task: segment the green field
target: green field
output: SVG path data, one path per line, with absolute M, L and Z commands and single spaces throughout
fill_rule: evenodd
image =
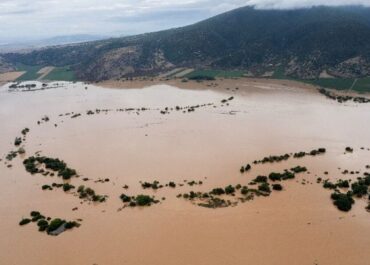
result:
M 370 77 L 365 78 L 359 79 L 358 80 L 355 85 L 353 89 L 359 92 L 370 92 Z
M 247 73 L 244 71 L 232 71 L 214 70 L 196 70 L 186 75 L 187 78 L 191 79 L 195 77 L 202 76 L 212 78 L 235 78 L 242 77 Z
M 45 80 L 56 81 L 75 81 L 76 79 L 75 73 L 67 66 L 68 67 L 57 67 L 50 72 L 49 74 L 44 77 Z
M 39 70 L 43 68 L 43 66 L 29 66 L 21 64 L 16 65 L 17 71 L 22 71 L 26 72 L 15 81 L 29 81 L 39 79 L 37 78 L 41 75 L 37 73 Z
M 304 80 L 296 79 L 285 76 L 283 67 L 278 67 L 275 71 L 272 77 L 274 79 L 284 79 L 298 81 L 326 88 L 330 88 L 340 90 L 348 90 L 352 88 L 352 90 L 362 93 L 363 92 L 370 92 L 370 77 L 357 79 L 353 79 L 333 78 L 321 78 L 314 80 Z
M 65 66 L 67 67 L 57 67 L 53 69 L 50 73 L 43 78 L 43 80 L 58 81 L 75 81 L 76 77 L 74 73 L 70 68 L 71 67 Z M 16 66 L 17 71 L 22 71 L 26 72 L 15 81 L 29 81 L 36 80 L 42 75 L 37 72 L 45 66 L 31 66 L 20 64 Z
M 326 88 L 330 88 L 340 90 L 348 90 L 350 89 L 354 91 L 362 93 L 366 92 L 370 92 L 370 78 L 368 77 L 366 78 L 362 78 L 355 80 L 357 79 L 351 79 L 329 78 L 323 78 L 315 80 L 298 80 L 296 81 L 301 81 L 307 83 L 319 86 Z
M 351 88 L 353 83 L 354 83 L 355 79 L 349 79 L 329 78 L 319 78 L 321 79 L 313 80 L 303 80 L 303 82 L 319 86 L 323 87 L 336 89 L 339 90 L 347 90 Z
M 348 90 L 352 88 L 352 90 L 362 93 L 365 92 L 370 92 L 370 77 L 365 78 L 361 78 L 356 81 L 356 79 L 327 78 L 321 78 L 314 80 L 306 80 L 296 79 L 288 77 L 284 74 L 284 67 L 280 65 L 275 71 L 271 79 L 279 79 L 292 80 L 306 83 L 326 88 L 330 88 L 340 90 Z M 189 79 L 202 79 L 204 80 L 208 78 L 212 79 L 215 78 L 239 78 L 245 76 L 246 71 L 234 71 L 212 70 L 196 70 L 184 76 Z

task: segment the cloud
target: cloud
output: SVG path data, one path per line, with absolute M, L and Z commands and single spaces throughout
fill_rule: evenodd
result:
M 82 34 L 80 33 L 110 35 L 127 35 L 159 30 L 191 24 L 214 15 L 242 6 L 253 5 L 257 8 L 297 8 L 324 4 L 329 5 L 370 5 L 370 0 L 334 0 L 330 1 L 316 0 L 184 0 L 180 1 L 175 0 L 69 0 L 0 0 L 0 41 L 5 38 L 12 39 L 20 39 L 39 38 L 59 35 Z
M 247 5 L 253 5 L 258 8 L 267 9 L 284 9 L 299 8 L 316 6 L 323 5 L 329 6 L 352 5 L 359 5 L 370 6 L 370 0 L 334 0 L 330 1 L 316 0 L 275 0 L 250 0 L 246 1 Z

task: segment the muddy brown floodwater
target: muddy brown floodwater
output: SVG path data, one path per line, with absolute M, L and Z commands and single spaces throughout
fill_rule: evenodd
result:
M 266 81 L 233 80 L 216 88 L 200 89 L 197 83 L 192 84 L 193 88 L 182 89 L 166 85 L 157 85 L 141 89 L 111 89 L 77 83 L 68 83 L 59 88 L 29 92 L 8 92 L 6 85 L 0 90 L 0 150 L 2 161 L 0 167 L 0 263 L 6 265 L 76 264 L 83 265 L 141 265 L 148 264 L 157 265 L 294 264 L 306 265 L 319 264 L 369 264 L 370 228 L 370 213 L 365 211 L 366 200 L 357 200 L 351 212 L 340 212 L 333 206 L 329 192 L 316 183 L 316 177 L 336 179 L 343 178 L 355 178 L 360 175 L 343 176 L 340 172 L 344 169 L 366 172 L 365 166 L 370 163 L 370 104 L 338 103 L 324 97 L 311 88 Z M 310 173 L 299 174 L 295 180 L 283 182 L 284 192 L 272 192 L 271 197 L 259 197 L 235 207 L 216 209 L 201 208 L 175 195 L 191 191 L 208 191 L 214 187 L 239 184 L 246 185 L 258 175 L 298 166 L 306 166 Z M 40 186 L 59 181 L 57 177 L 27 174 L 22 164 L 23 159 L 39 151 L 45 156 L 61 158 L 82 176 L 71 181 L 76 187 L 81 184 L 94 188 L 98 194 L 108 195 L 107 202 L 98 204 L 82 203 L 78 198 L 59 189 L 43 192 Z M 56 216 L 71 220 L 82 219 L 82 226 L 54 237 L 38 232 L 34 225 L 18 226 L 20 219 L 27 216 L 31 210 L 37 210 L 49 216 Z M 254 166 L 249 173 L 239 174 L 240 166 L 266 156 L 311 150 L 322 146 L 328 150 L 325 155 Z M 126 208 L 119 211 L 123 204 L 118 197 L 123 193 L 132 195 L 144 193 L 167 199 L 148 208 Z M 139 181 L 155 181 L 163 183 L 191 180 L 203 181 L 203 185 L 160 189 L 156 191 L 143 190 Z M 14 140 L 26 126 L 30 131 L 24 143 L 26 154 L 17 157 L 10 162 L 11 168 L 4 164 L 6 153 L 15 149 Z M 189 113 L 173 110 L 163 116 L 160 112 L 163 108 L 213 103 Z M 87 110 L 113 109 L 106 114 L 86 115 Z M 151 110 L 116 112 L 117 108 L 143 108 Z M 80 117 L 58 116 L 67 112 L 82 113 Z M 355 148 L 353 153 L 344 153 L 346 145 Z M 94 183 L 100 178 L 110 178 L 108 183 Z M 220 101 L 234 96 L 228 106 Z M 50 121 L 37 124 L 46 114 Z M 304 178 L 309 184 L 301 185 Z M 90 178 L 87 183 L 81 178 Z M 122 189 L 128 184 L 129 190 Z

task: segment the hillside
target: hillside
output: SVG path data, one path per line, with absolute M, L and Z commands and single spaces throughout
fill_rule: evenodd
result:
M 246 70 L 257 76 L 278 69 L 283 69 L 286 76 L 304 79 L 318 78 L 323 71 L 333 76 L 346 78 L 370 76 L 370 8 L 358 7 L 320 7 L 292 10 L 257 10 L 252 7 L 244 7 L 225 13 L 190 26 L 142 35 L 44 49 L 25 54 L 14 53 L 1 55 L 10 64 L 70 66 L 80 79 L 93 81 L 119 78 L 132 75 L 152 74 L 178 67 L 186 67 L 241 70 Z

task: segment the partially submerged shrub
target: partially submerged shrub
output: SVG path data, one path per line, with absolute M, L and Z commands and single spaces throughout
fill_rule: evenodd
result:
M 23 218 L 19 223 L 20 226 L 22 226 L 30 223 L 31 221 L 31 219 L 27 218 Z
M 299 152 L 294 154 L 294 158 L 301 158 L 306 156 L 306 152 Z
M 20 137 L 16 137 L 14 143 L 15 146 L 18 146 L 22 144 L 22 138 Z
M 263 192 L 270 193 L 271 191 L 269 184 L 265 182 L 266 183 L 263 183 L 258 186 L 258 190 Z
M 361 197 L 367 194 L 368 193 L 368 189 L 369 187 L 364 182 L 360 181 L 353 183 L 351 186 L 353 194 L 358 197 Z
M 306 172 L 307 170 L 307 168 L 305 167 L 299 166 L 295 166 L 297 167 L 291 168 L 291 171 L 298 174 L 299 173 Z
M 63 191 L 67 192 L 70 191 L 70 190 L 76 188 L 74 186 L 67 183 L 66 183 L 64 184 L 63 185 Z
M 32 220 L 28 218 L 25 218 L 20 221 L 19 225 L 23 226 L 31 222 L 36 222 L 39 231 L 42 232 L 46 231 L 48 233 L 47 234 L 56 236 L 68 229 L 72 229 L 74 227 L 78 227 L 81 225 L 80 224 L 74 221 L 68 221 L 68 222 L 62 219 L 58 218 L 51 219 L 50 217 L 46 218 L 39 212 L 37 211 L 32 211 L 30 214 L 32 218 Z
M 273 184 L 272 186 L 273 190 L 278 191 L 284 190 L 283 189 L 283 188 L 281 184 Z
M 350 187 L 349 182 L 348 180 L 339 180 L 336 185 L 337 187 L 342 188 L 348 188 Z
M 82 199 L 95 202 L 102 202 L 106 201 L 107 196 L 103 195 L 97 195 L 95 191 L 92 189 L 88 187 L 82 185 L 78 187 L 77 192 L 79 194 L 79 198 Z
M 121 201 L 126 204 L 126 206 L 132 207 L 141 206 L 141 207 L 146 206 L 150 206 L 153 204 L 159 203 L 160 202 L 153 197 L 146 195 L 139 195 L 131 197 L 127 195 L 123 194 L 120 197 Z
M 214 188 L 210 193 L 214 195 L 221 195 L 225 194 L 225 190 L 221 188 Z
M 268 178 L 265 176 L 257 176 L 253 181 L 257 183 L 260 183 L 267 182 Z
M 225 193 L 227 194 L 231 194 L 235 193 L 235 188 L 231 185 L 227 186 L 225 189 Z
M 224 208 L 229 206 L 232 204 L 228 201 L 224 201 L 226 200 L 214 197 L 211 197 L 211 198 L 202 203 L 198 203 L 198 206 L 202 207 L 215 209 L 216 208 Z
M 43 185 L 42 188 L 42 190 L 52 190 L 53 188 L 49 185 Z
M 291 172 L 287 171 L 283 172 L 285 173 L 279 173 L 273 172 L 269 174 L 269 179 L 273 181 L 279 181 L 284 180 L 293 179 L 295 178 L 295 174 Z
M 57 172 L 59 177 L 60 176 L 66 180 L 70 179 L 72 177 L 77 175 L 77 172 L 75 170 L 68 167 L 67 166 L 65 162 L 58 159 L 51 158 L 45 157 L 37 157 L 33 156 L 24 160 L 23 163 L 27 172 L 28 172 L 32 174 L 41 173 L 44 171 L 38 169 L 42 165 L 44 165 L 47 170 L 50 170 L 54 172 Z
M 241 174 L 242 173 L 252 170 L 250 169 L 252 168 L 250 164 L 245 165 L 247 166 L 242 166 L 240 170 Z
M 131 202 L 131 197 L 128 196 L 124 194 L 123 193 L 120 197 L 121 200 L 126 203 L 127 202 Z
M 48 221 L 47 221 L 44 219 L 38 221 L 37 226 L 39 227 L 39 231 L 44 231 L 48 228 L 49 224 Z
M 29 128 L 26 128 L 21 131 L 22 135 L 24 135 L 24 136 L 30 131 Z
M 59 218 L 57 218 L 52 220 L 47 228 L 47 232 L 50 234 L 52 232 L 56 230 L 66 223 L 66 221 Z
M 347 212 L 351 210 L 352 206 L 354 203 L 354 201 L 351 196 L 347 195 L 348 194 L 337 193 L 333 193 L 331 196 L 331 197 L 334 201 L 334 205 L 337 206 L 338 209 L 342 211 L 346 211 Z
M 151 196 L 145 195 L 140 195 L 136 196 L 135 200 L 138 206 L 149 206 L 154 202 L 153 198 L 149 197 Z
M 161 184 L 157 181 L 152 182 L 154 183 L 144 182 L 141 184 L 143 189 L 148 189 L 150 188 L 156 190 L 163 187 L 163 185 L 159 185 Z
M 353 152 L 353 148 L 349 147 L 347 147 L 346 146 L 345 151 L 351 153 Z
M 333 183 L 328 180 L 325 180 L 323 186 L 325 189 L 335 189 L 337 188 L 336 184 Z
M 176 188 L 176 184 L 173 182 L 169 182 L 168 186 L 172 188 Z

